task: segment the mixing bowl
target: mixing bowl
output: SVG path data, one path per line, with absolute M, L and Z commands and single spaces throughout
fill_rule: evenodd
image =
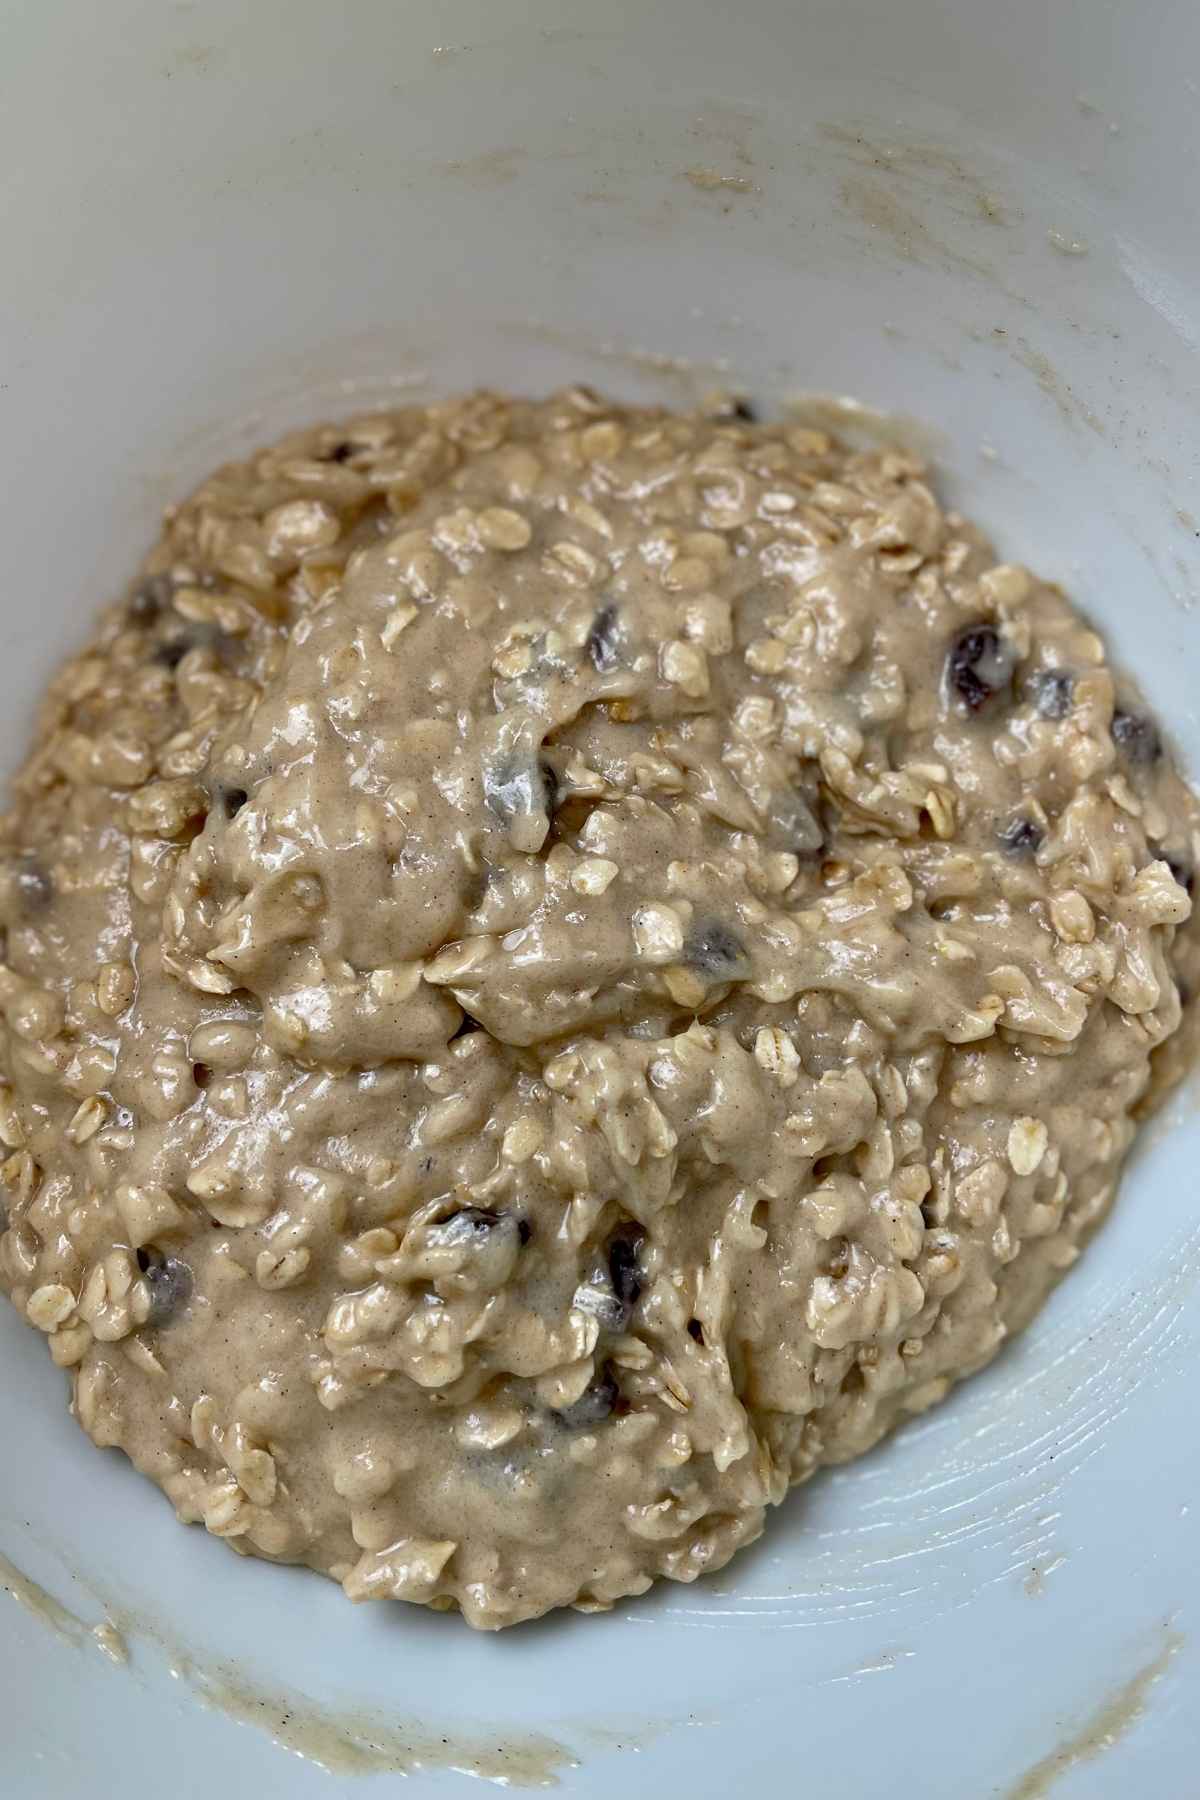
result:
M 134 564 L 161 507 L 221 457 L 306 419 L 481 382 L 533 391 L 578 378 L 619 394 L 683 401 L 723 385 L 771 406 L 850 395 L 879 411 L 840 410 L 853 430 L 915 439 L 944 466 L 943 491 L 991 528 L 1003 553 L 1059 579 L 1111 637 L 1200 769 L 1197 341 L 1200 336 L 1200 11 L 1168 0 L 741 0 L 737 6 L 585 0 L 257 0 L 155 5 L 143 0 L 47 0 L 5 11 L 0 138 L 6 177 L 2 318 L 5 766 L 26 741 L 36 689 Z M 171 1510 L 114 1452 L 98 1453 L 66 1415 L 63 1379 L 34 1334 L 0 1310 L 0 1548 L 29 1607 L 0 1609 L 0 1788 L 12 1800 L 140 1794 L 325 1796 L 384 1789 L 415 1767 L 407 1793 L 451 1792 L 468 1772 L 598 1796 L 818 1793 L 862 1800 L 909 1785 L 925 1799 L 1194 1793 L 1200 1598 L 1193 1504 L 1200 1468 L 1191 1378 L 1200 1361 L 1195 1100 L 1184 1091 L 1140 1147 L 1112 1219 L 1029 1332 L 940 1409 L 872 1456 L 793 1495 L 762 1543 L 712 1581 L 656 1591 L 601 1618 L 567 1616 L 490 1639 L 413 1608 L 351 1608 L 333 1585 L 296 1571 L 239 1561 Z M 112 1662 L 92 1629 L 107 1617 L 124 1634 L 131 1660 Z

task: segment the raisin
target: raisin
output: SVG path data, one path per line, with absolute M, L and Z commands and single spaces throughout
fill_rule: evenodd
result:
M 160 645 L 154 654 L 154 662 L 171 671 L 176 670 L 191 646 L 183 640 L 177 639 Z
M 685 964 L 700 973 L 718 980 L 733 980 L 746 966 L 746 955 L 742 943 L 728 927 L 718 921 L 711 921 L 687 937 L 682 956 Z
M 947 679 L 953 694 L 962 707 L 969 712 L 977 712 L 992 698 L 1010 686 L 1015 665 L 1014 652 L 990 624 L 978 624 L 963 632 L 952 645 L 947 658 Z
M 1010 821 L 999 834 L 1000 840 L 1006 851 L 1013 855 L 1033 855 L 1042 843 L 1044 834 L 1040 827 L 1027 818 L 1017 817 Z
M 327 460 L 343 465 L 354 453 L 354 447 L 349 441 L 344 441 L 337 444 L 328 454 Z
M 703 1346 L 705 1341 L 704 1338 L 703 1328 L 700 1321 L 694 1317 L 688 1320 L 687 1329 L 690 1336 L 698 1343 Z
M 733 419 L 746 423 L 758 423 L 760 416 L 757 406 L 743 396 L 731 396 L 721 400 L 712 416 L 718 422 Z
M 553 817 L 559 802 L 560 784 L 557 772 L 551 763 L 546 758 L 541 758 L 538 767 L 542 785 L 544 809 L 549 817 Z
M 587 1429 L 599 1424 L 612 1415 L 619 1398 L 619 1389 L 610 1368 L 607 1364 L 594 1378 L 579 1399 L 568 1406 L 555 1411 L 553 1415 L 557 1423 L 571 1430 Z
M 618 665 L 619 614 L 615 605 L 607 604 L 598 611 L 593 620 L 586 642 L 586 650 L 593 667 L 601 674 L 611 673 Z
M 161 644 L 154 654 L 154 661 L 171 670 L 176 669 L 188 652 L 194 649 L 210 650 L 224 662 L 229 663 L 235 650 L 235 641 L 214 623 L 196 621 L 176 630 L 171 638 Z
M 542 811 L 549 817 L 553 815 L 558 797 L 558 781 L 556 773 L 548 761 L 528 755 L 512 755 L 484 770 L 484 791 L 487 802 L 494 815 L 506 824 L 519 816 Z
M 608 1245 L 608 1271 L 613 1290 L 622 1308 L 630 1310 L 636 1305 L 642 1291 L 642 1273 L 638 1261 L 638 1252 L 644 1236 L 638 1226 L 621 1226 L 613 1235 Z
M 147 1322 L 151 1327 L 162 1327 L 171 1323 L 178 1312 L 191 1297 L 194 1286 L 193 1274 L 189 1266 L 178 1258 L 163 1254 L 152 1248 L 138 1249 L 137 1259 L 149 1292 L 150 1304 Z
M 784 792 L 772 796 L 767 809 L 768 835 L 770 842 L 782 849 L 801 856 L 813 854 L 824 847 L 825 835 L 812 807 L 800 793 Z
M 469 1205 L 428 1227 L 429 1241 L 441 1248 L 467 1242 L 480 1243 L 494 1232 L 515 1233 L 522 1244 L 528 1240 L 522 1233 L 522 1223 L 513 1214 Z
M 1074 677 L 1064 670 L 1052 670 L 1044 673 L 1038 677 L 1034 687 L 1036 709 L 1041 717 L 1051 720 L 1059 720 L 1067 717 L 1071 710 L 1073 698 Z
M 1130 763 L 1139 766 L 1148 767 L 1158 760 L 1162 753 L 1162 742 L 1154 722 L 1144 715 L 1118 709 L 1114 712 L 1111 724 L 1112 737 Z
M 443 1236 L 443 1241 L 456 1241 L 464 1236 L 486 1233 L 501 1223 L 501 1215 L 493 1210 L 472 1206 L 468 1206 L 457 1211 L 432 1229 Z
M 1194 892 L 1195 878 L 1193 866 L 1179 857 L 1166 855 L 1165 860 L 1173 878 L 1184 890 L 1190 896 Z
M 40 912 L 48 906 L 54 896 L 54 886 L 51 878 L 34 855 L 27 852 L 17 857 L 14 875 L 15 885 L 22 909 L 27 912 Z
M 174 592 L 174 583 L 168 575 L 160 574 L 145 579 L 135 588 L 126 605 L 126 614 L 133 623 L 144 624 L 152 622 L 171 602 Z

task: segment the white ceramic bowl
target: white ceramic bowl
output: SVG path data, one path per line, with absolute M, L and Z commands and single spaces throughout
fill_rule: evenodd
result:
M 722 380 L 773 404 L 805 390 L 848 395 L 926 422 L 951 495 L 991 526 L 1004 552 L 1059 578 L 1113 638 L 1199 767 L 1197 341 L 1200 337 L 1200 11 L 1163 0 L 808 0 L 706 6 L 683 0 L 216 1 L 167 7 L 126 0 L 42 0 L 5 12 L 0 157 L 6 176 L 0 392 L 7 767 L 26 740 L 35 690 L 151 536 L 157 511 L 225 451 L 386 394 L 486 383 L 538 390 L 577 376 L 620 393 L 685 398 Z M 0 1312 L 0 1550 L 69 1609 L 55 1634 L 15 1605 L 0 1609 L 0 1790 L 12 1800 L 359 1792 L 312 1757 L 386 1771 L 422 1755 L 409 1794 L 461 1786 L 450 1764 L 532 1779 L 573 1753 L 562 1785 L 580 1796 L 819 1794 L 862 1800 L 906 1787 L 930 1800 L 1001 1794 L 1091 1796 L 1194 1794 L 1198 1727 L 1185 1698 L 1200 1661 L 1193 1498 L 1200 1474 L 1195 1418 L 1198 1122 L 1185 1099 L 1139 1154 L 1113 1218 L 1029 1334 L 935 1414 L 862 1463 L 796 1494 L 760 1545 L 712 1582 L 658 1591 L 603 1618 L 567 1617 L 492 1639 L 414 1609 L 351 1609 L 335 1587 L 299 1572 L 236 1562 L 220 1543 L 179 1527 L 159 1495 L 75 1428 L 41 1341 Z M 133 1662 L 121 1671 L 77 1639 L 107 1611 L 127 1625 Z

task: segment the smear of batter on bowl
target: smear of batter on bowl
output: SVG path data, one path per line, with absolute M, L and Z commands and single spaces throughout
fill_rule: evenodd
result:
M 90 1644 L 119 1668 L 130 1665 L 130 1641 L 136 1637 L 140 1652 L 149 1646 L 164 1659 L 170 1677 L 188 1689 L 201 1706 L 259 1730 L 278 1747 L 336 1774 L 413 1773 L 419 1770 L 450 1769 L 505 1787 L 549 1787 L 558 1785 L 562 1770 L 578 1766 L 572 1749 L 541 1732 L 515 1732 L 503 1726 L 439 1724 L 429 1719 L 399 1719 L 394 1707 L 385 1712 L 336 1706 L 275 1682 L 266 1686 L 255 1672 L 229 1658 L 180 1643 L 161 1619 L 125 1608 L 91 1573 L 71 1573 L 107 1611 L 101 1621 L 91 1626 L 0 1553 L 0 1586 L 57 1638 L 76 1650 Z M 603 1747 L 622 1748 L 630 1743 L 629 1733 L 590 1724 L 578 1728 L 582 1737 Z
M 1042 1800 L 1072 1768 L 1096 1759 L 1121 1741 L 1144 1715 L 1152 1689 L 1166 1672 L 1173 1658 L 1183 1646 L 1184 1639 L 1176 1633 L 1170 1633 L 1159 1653 L 1136 1674 L 1102 1702 L 1080 1729 L 1030 1769 L 1006 1795 L 1006 1800 Z
M 75 1648 L 90 1644 L 115 1664 L 122 1665 L 128 1662 L 128 1649 L 122 1633 L 108 1618 L 89 1626 L 38 1583 L 24 1573 L 4 1555 L 0 1553 L 0 1586 L 21 1606 L 60 1639 Z
M 760 423 L 744 404 L 689 414 L 623 408 L 576 388 L 536 404 L 487 393 L 313 428 L 216 473 L 175 510 L 129 593 L 53 683 L 2 831 L 0 1125 L 10 1206 L 0 1280 L 70 1376 L 77 1418 L 235 1549 L 328 1572 L 351 1597 L 418 1600 L 492 1629 L 568 1604 L 597 1611 L 665 1576 L 687 1581 L 728 1561 L 796 1481 L 858 1454 L 982 1365 L 1031 1314 L 1108 1208 L 1139 1111 L 1181 1072 L 1195 1042 L 1200 949 L 1191 899 L 1200 814 L 1148 713 L 1069 602 L 939 506 L 920 460 L 899 448 L 851 452 L 811 425 Z
M 571 1751 L 543 1734 L 528 1733 L 496 1743 L 495 1736 L 477 1730 L 470 1736 L 444 1736 L 425 1724 L 401 1725 L 364 1713 L 343 1714 L 291 1690 L 267 1689 L 240 1673 L 221 1673 L 178 1655 L 171 1672 L 184 1681 L 203 1706 L 262 1732 L 281 1748 L 332 1773 L 346 1775 L 452 1770 L 505 1787 L 544 1788 L 559 1786 L 561 1772 L 578 1765 Z

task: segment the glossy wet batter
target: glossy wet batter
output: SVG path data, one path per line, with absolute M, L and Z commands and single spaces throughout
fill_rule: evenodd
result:
M 310 430 L 216 474 L 176 510 L 128 597 L 54 682 L 3 828 L 0 1125 L 9 1202 L 0 1281 L 72 1378 L 79 1422 L 163 1486 L 178 1511 L 244 1551 L 325 1570 L 349 1593 L 458 1607 L 474 1626 L 501 1627 L 565 1604 L 601 1609 L 663 1575 L 690 1581 L 754 1538 L 791 1483 L 857 1454 L 987 1360 L 1036 1307 L 1109 1204 L 1140 1106 L 1181 1070 L 1194 1035 L 1200 942 L 1189 915 L 1200 816 L 1151 719 L 1069 603 L 940 509 L 917 459 L 894 451 L 852 455 L 816 431 L 738 417 L 625 410 L 578 389 L 535 405 L 486 394 Z

